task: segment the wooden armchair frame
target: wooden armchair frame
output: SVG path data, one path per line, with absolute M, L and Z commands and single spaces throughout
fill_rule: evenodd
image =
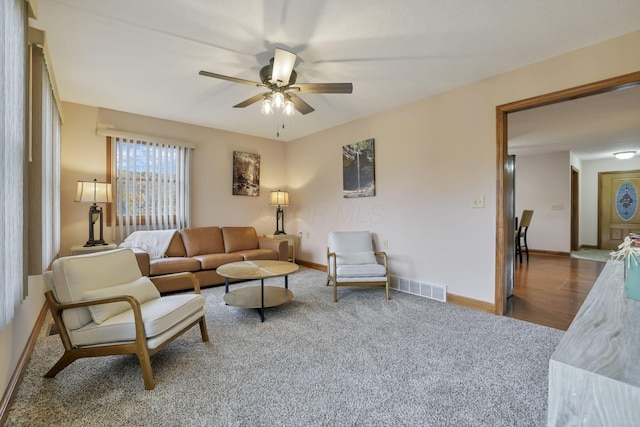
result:
M 136 354 L 141 366 L 145 389 L 150 390 L 156 388 L 150 361 L 150 357 L 165 347 L 171 342 L 195 325 L 199 324 L 203 342 L 209 341 L 208 333 L 204 315 L 188 325 L 158 347 L 153 349 L 148 348 L 140 306 L 139 302 L 133 297 L 127 295 L 73 303 L 62 304 L 57 302 L 52 291 L 47 291 L 45 295 L 48 305 L 57 328 L 65 350 L 64 353 L 58 361 L 44 376 L 48 378 L 53 378 L 59 372 L 68 366 L 74 361 L 81 358 L 125 354 Z M 134 314 L 136 337 L 134 342 L 120 344 L 73 347 L 62 317 L 62 312 L 67 309 L 83 307 L 125 301 L 131 305 Z M 195 294 L 200 294 L 199 282 L 196 276 L 189 272 L 155 277 L 153 281 L 171 280 L 177 278 L 188 277 L 192 280 Z
M 385 275 L 386 281 L 359 281 L 355 282 L 351 281 L 345 282 L 340 282 L 337 277 L 336 253 L 332 252 L 331 253 L 327 247 L 327 262 L 328 274 L 326 286 L 333 282 L 333 290 L 334 302 L 338 302 L 337 293 L 337 286 L 385 286 L 386 300 L 390 301 L 387 253 L 379 251 L 373 252 L 377 259 L 382 259 L 386 273 Z

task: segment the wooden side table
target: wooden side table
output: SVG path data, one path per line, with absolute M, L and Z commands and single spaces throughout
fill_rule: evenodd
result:
M 91 246 L 87 247 L 80 245 L 75 245 L 70 248 L 70 255 L 80 255 L 106 251 L 117 249 L 118 245 L 114 243 L 110 244 L 104 245 Z
M 264 237 L 276 239 L 281 240 L 286 240 L 288 243 L 288 256 L 291 261 L 295 264 L 296 254 L 296 236 L 292 234 L 265 234 Z

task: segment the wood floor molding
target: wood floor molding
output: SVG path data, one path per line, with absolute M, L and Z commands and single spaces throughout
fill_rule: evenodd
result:
M 487 302 L 473 299 L 453 294 L 447 293 L 447 302 L 457 305 L 469 308 L 494 314 L 496 313 L 496 308 L 494 304 Z
M 24 375 L 28 363 L 30 359 L 41 329 L 46 318 L 47 310 L 47 305 L 45 301 L 24 349 L 18 361 L 18 363 L 10 380 L 0 403 L 0 426 L 4 426 L 13 400 Z
M 529 253 L 533 254 L 551 256 L 562 256 L 569 257 L 571 254 L 568 252 L 557 251 L 541 250 L 535 250 L 531 249 L 530 251 L 529 249 Z
M 315 263 L 308 261 L 298 259 L 297 258 L 296 263 L 302 266 L 310 268 L 324 272 L 327 272 L 327 266 L 325 265 Z

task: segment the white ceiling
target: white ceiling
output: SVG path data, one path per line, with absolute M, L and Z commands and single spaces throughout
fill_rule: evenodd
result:
M 39 0 L 38 17 L 31 25 L 46 31 L 58 87 L 63 100 L 276 139 L 276 118 L 261 116 L 258 103 L 241 110 L 231 106 L 261 92 L 259 88 L 197 75 L 202 70 L 259 82 L 258 70 L 268 62 L 277 46 L 298 54 L 296 68 L 299 83 L 353 82 L 353 94 L 306 94 L 300 96 L 317 111 L 304 116 L 296 114 L 280 135 L 280 140 L 291 140 L 555 56 L 640 29 L 640 0 L 571 0 L 555 1 L 509 0 L 195 0 Z

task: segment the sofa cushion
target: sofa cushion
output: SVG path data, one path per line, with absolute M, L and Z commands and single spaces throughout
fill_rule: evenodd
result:
M 178 232 L 174 234 L 174 235 L 168 246 L 167 250 L 165 252 L 165 257 L 186 257 L 187 255 L 185 247 L 182 238 L 181 234 Z
M 205 299 L 201 294 L 177 294 L 167 296 L 149 301 L 141 305 L 141 310 L 146 337 L 154 337 L 169 329 L 181 319 L 186 318 L 192 314 L 203 310 Z M 120 314 L 111 317 L 99 325 L 92 322 L 79 329 L 72 331 L 70 335 L 73 344 L 79 346 L 113 342 L 114 340 L 123 341 L 135 341 L 135 323 L 132 310 L 128 310 Z
M 180 231 L 181 236 L 185 247 L 187 256 L 192 257 L 198 255 L 218 253 L 224 253 L 225 249 L 220 228 L 218 227 L 197 227 L 195 228 L 186 228 Z
M 250 249 L 246 250 L 242 250 L 234 252 L 234 253 L 242 256 L 243 260 L 279 260 L 279 253 L 274 251 L 270 249 Z
M 250 249 L 258 249 L 258 238 L 254 227 L 222 227 L 222 233 L 224 240 L 224 249 L 227 253 Z
M 200 270 L 200 264 L 196 259 L 183 257 L 168 257 L 150 261 L 150 275 L 155 276 L 183 272 L 194 272 Z
M 85 291 L 83 300 L 92 300 L 127 295 L 134 297 L 140 304 L 160 297 L 160 293 L 148 277 L 142 277 L 130 283 L 120 285 Z M 117 302 L 104 304 L 100 304 L 88 307 L 94 322 L 100 324 L 111 317 L 131 309 L 131 306 L 127 301 Z
M 242 256 L 235 253 L 231 254 L 223 253 L 214 254 L 198 255 L 193 257 L 194 261 L 198 261 L 202 270 L 206 270 L 215 269 L 220 266 L 226 264 L 234 262 L 239 262 L 244 260 Z

